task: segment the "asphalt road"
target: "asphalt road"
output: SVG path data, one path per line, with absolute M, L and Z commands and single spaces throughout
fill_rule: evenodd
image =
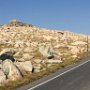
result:
M 35 83 L 22 87 L 18 89 L 15 90 L 90 90 L 90 60 L 87 61 L 85 61 L 76 65 L 70 67 L 64 70 L 58 71 L 57 73 L 53 74 L 50 76 L 44 78 L 39 81 L 36 81 Z

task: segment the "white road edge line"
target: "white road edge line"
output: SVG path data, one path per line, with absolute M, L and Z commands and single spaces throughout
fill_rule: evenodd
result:
M 89 59 L 88 61 L 87 61 L 76 66 L 60 74 L 52 78 L 45 81 L 41 83 L 36 85 L 36 86 L 30 88 L 27 90 L 32 90 L 42 85 L 55 79 L 58 78 L 58 77 L 63 75 L 79 67 L 85 64 L 90 61 Z

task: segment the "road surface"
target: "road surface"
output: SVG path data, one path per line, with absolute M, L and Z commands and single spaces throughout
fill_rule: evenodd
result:
M 15 90 L 90 90 L 90 60 L 88 60 L 83 62 L 82 62 L 78 64 L 72 66 L 64 70 L 61 70 L 57 72 L 56 73 L 51 75 L 50 77 L 50 75 L 47 77 L 43 78 L 40 80 L 38 80 L 32 84 L 25 86 L 24 86 L 20 88 Z

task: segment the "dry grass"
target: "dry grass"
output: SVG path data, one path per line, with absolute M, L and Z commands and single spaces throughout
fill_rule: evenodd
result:
M 48 65 L 43 65 L 44 68 L 45 66 L 45 70 L 38 73 L 34 73 L 30 74 L 28 73 L 25 75 L 24 76 L 23 80 L 10 82 L 6 85 L 1 87 L 0 86 L 0 90 L 12 90 L 19 87 L 23 85 L 25 85 L 32 82 L 45 76 L 55 72 L 60 69 L 63 68 L 65 68 L 67 66 L 77 62 L 77 60 L 78 62 L 80 58 L 84 58 L 85 57 L 87 53 L 82 53 L 84 54 L 79 54 L 77 59 L 74 59 L 70 57 L 72 55 L 70 54 L 62 56 L 66 59 L 63 60 L 63 63 L 57 64 L 53 64 L 49 67 L 46 66 Z M 40 53 L 36 53 L 35 57 L 38 57 L 36 58 L 40 57 L 39 58 L 43 56 L 40 55 Z
M 17 81 L 14 81 L 10 82 L 5 86 L 0 87 L 0 90 L 12 90 L 16 88 L 17 87 L 21 87 L 19 86 L 25 85 L 32 82 L 33 81 L 34 81 L 41 78 L 42 77 L 49 74 L 54 72 L 61 67 L 60 66 L 58 63 L 58 65 L 54 65 L 50 68 L 46 68 L 46 70 L 44 71 L 42 71 L 38 73 L 33 73 L 31 74 L 27 73 L 24 77 L 24 79 L 20 81 L 21 80 Z
M 33 52 L 34 54 L 34 58 L 32 59 L 42 59 L 43 57 L 43 55 L 37 50 Z

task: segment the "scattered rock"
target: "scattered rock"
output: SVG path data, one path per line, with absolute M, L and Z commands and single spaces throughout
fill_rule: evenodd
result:
M 34 61 L 35 63 L 39 64 L 43 61 L 40 59 L 35 59 Z
M 0 71 L 0 86 L 4 85 L 6 82 L 6 76 L 2 70 L 1 68 Z
M 7 59 L 3 62 L 3 68 L 2 68 L 4 72 L 8 79 L 13 80 L 17 80 L 20 79 L 18 80 L 22 79 L 22 75 L 19 69 L 15 66 L 11 60 Z
M 29 72 L 32 73 L 33 67 L 32 63 L 30 61 L 26 61 L 24 62 L 15 62 L 15 64 L 20 70 L 24 75 L 25 72 Z
M 54 57 L 54 51 L 52 46 L 40 46 L 39 48 L 39 52 L 45 57 L 49 59 L 55 58 Z
M 34 57 L 29 54 L 27 53 L 24 54 L 23 54 L 22 58 L 28 60 L 29 60 Z
M 27 24 L 16 20 L 14 20 L 9 23 L 0 27 L 0 71 L 1 69 L 0 74 L 1 76 L 0 81 L 2 84 L 3 80 L 6 80 L 5 83 L 8 79 L 12 80 L 21 79 L 24 77 L 22 75 L 26 74 L 28 72 L 32 73 L 33 72 L 40 72 L 41 70 L 45 70 L 50 67 L 52 66 L 53 68 L 53 64 L 57 64 L 62 62 L 62 60 L 66 60 L 73 59 L 72 61 L 76 59 L 85 52 L 87 51 L 87 38 L 89 42 L 90 38 L 90 36 L 87 37 L 86 35 L 78 34 L 67 31 L 53 30 L 48 30 L 44 28 L 40 28 L 32 25 L 31 24 Z M 90 46 L 90 45 L 88 45 L 89 48 Z M 39 51 L 38 49 L 39 46 Z M 4 75 L 3 73 L 4 71 Z M 6 78 L 5 77 L 6 75 Z M 6 79 L 7 78 L 7 80 Z
M 45 62 L 50 63 L 52 64 L 53 62 L 54 64 L 57 63 L 62 63 L 62 61 L 60 60 L 56 60 L 50 59 Z
M 19 59 L 15 59 L 17 63 L 18 62 L 25 62 L 25 59 L 21 58 Z
M 3 60 L 9 59 L 13 61 L 15 61 L 14 57 L 13 56 L 15 53 L 16 52 L 12 49 L 6 48 L 8 49 L 4 49 L 4 50 L 0 52 L 0 59 Z
M 75 55 L 77 55 L 80 51 L 80 49 L 76 46 L 72 46 L 68 48 L 72 49 L 71 50 L 71 53 Z
M 77 41 L 72 43 L 70 44 L 72 45 L 76 45 L 74 46 L 81 45 L 87 45 L 87 43 L 83 41 Z
M 40 72 L 41 67 L 37 66 L 34 67 L 34 72 Z
M 34 72 L 40 72 L 41 70 L 41 64 L 38 64 L 34 66 Z

